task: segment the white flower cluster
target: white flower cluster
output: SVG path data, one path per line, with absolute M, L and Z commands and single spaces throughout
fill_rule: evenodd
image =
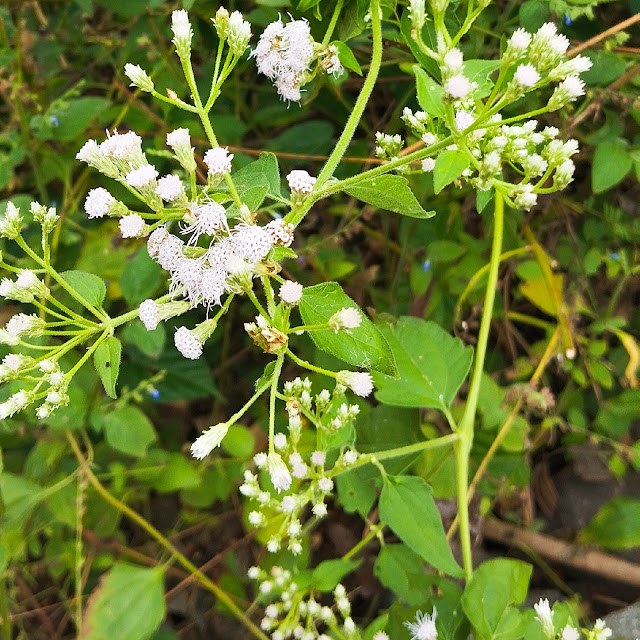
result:
M 325 469 L 326 452 L 319 450 L 309 452 L 300 448 L 300 442 L 303 416 L 312 420 L 319 430 L 329 435 L 336 433 L 354 420 L 359 412 L 359 406 L 343 403 L 344 387 L 338 385 L 332 394 L 325 389 L 312 400 L 310 380 L 297 378 L 284 384 L 284 394 L 287 398 L 287 404 L 289 437 L 284 433 L 276 434 L 273 442 L 275 450 L 268 454 L 259 453 L 253 458 L 257 468 L 265 471 L 277 493 L 289 492 L 295 480 L 295 491 L 279 497 L 261 487 L 261 477 L 247 470 L 239 491 L 253 503 L 247 520 L 255 527 L 265 526 L 275 516 L 281 516 L 280 528 L 271 537 L 266 547 L 271 553 L 281 549 L 284 541 L 288 540 L 288 549 L 296 555 L 302 552 L 302 525 L 301 518 L 309 504 L 314 517 L 321 518 L 327 514 L 326 500 L 335 488 L 331 476 L 334 469 L 343 469 L 351 466 L 357 462 L 357 453 L 351 449 L 344 449 L 332 469 Z
M 247 577 L 259 583 L 258 587 L 260 600 L 264 603 L 270 603 L 265 606 L 264 615 L 260 625 L 262 630 L 271 634 L 272 640 L 285 640 L 292 638 L 299 640 L 330 640 L 330 636 L 325 634 L 323 630 L 330 632 L 332 637 L 336 634 L 342 638 L 350 639 L 360 637 L 354 621 L 351 617 L 351 607 L 345 588 L 342 584 L 338 584 L 333 591 L 335 607 L 320 604 L 313 589 L 299 589 L 290 572 L 278 566 L 273 566 L 269 573 L 258 567 L 250 567 Z
M 398 155 L 403 146 L 404 142 L 402 138 L 399 134 L 391 135 L 380 132 L 377 132 L 375 138 L 376 144 L 375 151 L 377 156 L 385 159 L 394 160 L 398 158 Z
M 45 358 L 37 360 L 31 357 L 20 354 L 13 353 L 5 356 L 0 365 L 0 383 L 14 380 L 27 379 L 36 386 L 31 389 L 23 389 L 13 394 L 4 402 L 0 404 L 0 420 L 10 417 L 34 403 L 42 402 L 36 411 L 37 417 L 41 419 L 47 418 L 56 409 L 67 404 L 69 400 L 67 390 L 69 381 L 61 370 L 57 361 Z M 21 325 L 24 321 L 20 319 L 16 322 Z M 9 325 L 5 330 L 10 331 Z
M 306 82 L 306 73 L 315 56 L 314 41 L 310 34 L 309 25 L 306 20 L 292 20 L 285 25 L 280 19 L 268 25 L 251 55 L 256 58 L 257 70 L 271 79 L 274 83 L 280 96 L 287 101 L 299 101 L 301 97 L 300 87 Z
M 540 623 L 544 636 L 549 640 L 579 640 L 581 633 L 579 629 L 570 624 L 566 624 L 559 633 L 556 633 L 556 628 L 554 622 L 554 613 L 547 598 L 543 598 L 533 606 L 536 613 L 535 619 Z M 612 630 L 608 628 L 603 620 L 598 618 L 591 629 L 582 629 L 587 640 L 608 640 L 613 634 Z

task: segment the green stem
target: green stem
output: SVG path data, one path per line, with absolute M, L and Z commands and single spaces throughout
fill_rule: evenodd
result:
M 320 173 L 315 186 L 317 190 L 331 177 L 347 149 L 363 114 L 376 81 L 380 69 L 382 57 L 382 33 L 379 12 L 379 0 L 371 0 L 370 8 L 372 24 L 373 45 L 371 67 L 343 131 L 335 147 Z
M 380 524 L 371 527 L 370 531 L 350 550 L 342 556 L 342 560 L 349 560 L 368 544 L 371 540 L 377 536 L 385 525 L 384 524 Z
M 483 371 L 496 291 L 503 234 L 504 202 L 500 194 L 496 192 L 493 238 L 488 279 L 484 302 L 484 306 L 470 386 L 464 413 L 458 428 L 459 439 L 455 446 L 457 470 L 457 487 L 460 534 L 465 574 L 467 581 L 471 578 L 473 571 L 467 495 L 469 476 L 469 459 L 474 437 L 474 423 Z
M 69 381 L 81 367 L 91 356 L 102 342 L 110 335 L 111 335 L 111 331 L 107 330 L 102 333 L 102 334 L 87 350 L 79 360 L 69 372 L 65 376 Z
M 269 429 L 269 453 L 274 453 L 275 451 L 274 443 L 275 427 L 275 408 L 278 383 L 282 369 L 284 358 L 284 352 L 277 357 L 271 381 L 270 400 Z
M 426 450 L 448 446 L 451 444 L 455 444 L 459 441 L 460 437 L 458 433 L 453 433 L 434 439 L 420 442 L 384 451 L 375 452 L 374 454 L 360 456 L 357 462 L 345 469 L 342 469 L 331 475 L 333 477 L 352 470 L 353 469 L 371 463 L 373 458 L 378 461 L 410 454 L 419 453 Z
M 312 364 L 300 358 L 296 355 L 289 349 L 287 349 L 286 354 L 297 364 L 302 367 L 307 369 L 324 375 L 335 379 L 337 374 L 334 372 L 322 368 Z
M 135 511 L 116 498 L 107 490 L 93 473 L 72 433 L 66 429 L 65 434 L 69 442 L 82 471 L 89 482 L 103 499 L 133 521 L 170 553 L 172 557 L 206 588 L 223 604 L 227 607 L 238 620 L 257 638 L 261 640 L 270 640 L 267 636 L 254 624 L 245 615 L 228 594 L 214 583 L 205 575 L 164 536 L 144 518 Z
M 248 288 L 246 291 L 247 295 L 261 315 L 263 316 L 265 320 L 270 321 L 270 316 L 260 303 L 257 298 L 253 290 Z
M 290 328 L 286 333 L 295 333 L 301 331 L 314 331 L 328 329 L 329 327 L 328 323 L 322 323 L 324 324 L 310 325 L 302 325 Z
M 325 33 L 324 37 L 322 41 L 322 46 L 325 47 L 328 45 L 336 25 L 344 3 L 344 0 L 338 0 L 335 7 L 329 24 Z
M 2 636 L 3 640 L 12 640 L 12 634 L 11 624 L 8 605 L 7 599 L 8 601 L 6 583 L 4 577 L 0 577 L 0 615 L 2 618 Z

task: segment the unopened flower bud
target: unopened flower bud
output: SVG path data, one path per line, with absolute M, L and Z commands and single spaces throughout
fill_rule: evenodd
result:
M 190 450 L 194 458 L 201 459 L 205 457 L 216 447 L 220 445 L 227 433 L 230 426 L 226 423 L 220 423 L 211 427 L 202 433 L 191 446 Z
M 132 86 L 136 86 L 143 91 L 148 92 L 152 92 L 154 89 L 154 83 L 148 75 L 147 72 L 138 65 L 127 63 L 124 68 L 125 73 L 131 81 Z

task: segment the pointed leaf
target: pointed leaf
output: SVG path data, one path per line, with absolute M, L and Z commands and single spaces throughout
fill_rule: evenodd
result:
M 458 178 L 469 165 L 469 159 L 465 154 L 457 150 L 444 150 L 438 156 L 433 170 L 434 186 L 434 190 L 437 195 L 446 186 Z
M 392 352 L 384 338 L 375 326 L 362 312 L 353 300 L 346 295 L 338 283 L 328 282 L 305 288 L 299 304 L 299 311 L 306 325 L 326 324 L 333 314 L 344 308 L 354 308 L 359 310 L 362 318 L 360 326 L 351 330 L 335 332 L 330 329 L 308 332 L 317 347 L 354 366 L 384 373 L 389 376 L 396 375 L 396 368 Z
M 105 414 L 103 418 L 103 424 L 107 443 L 114 449 L 123 453 L 140 458 L 146 455 L 149 446 L 157 437 L 152 424 L 141 410 L 132 406 L 123 406 Z
M 121 358 L 121 344 L 119 340 L 113 336 L 109 336 L 99 345 L 94 353 L 94 364 L 108 396 L 114 399 L 117 397 L 115 389 L 119 373 Z
M 408 407 L 427 407 L 440 408 L 450 405 L 468 373 L 473 355 L 472 348 L 466 346 L 458 339 L 451 336 L 435 323 L 412 317 L 401 317 L 396 324 L 379 324 L 378 327 L 390 346 L 395 357 L 399 375 L 397 380 L 376 373 L 372 374 L 377 388 L 376 399 L 385 404 Z
M 410 187 L 406 178 L 402 176 L 388 174 L 361 181 L 345 190 L 347 194 L 380 209 L 384 209 L 415 218 L 428 218 L 434 216 L 435 212 L 428 212 L 423 209 Z
M 444 529 L 440 515 L 432 496 L 432 491 L 423 479 L 415 476 L 387 476 L 382 491 L 379 503 L 380 522 L 385 522 L 406 545 L 434 567 L 452 576 L 460 577 L 464 574 L 453 557 Z
M 74 290 L 90 304 L 100 307 L 106 295 L 106 287 L 104 281 L 99 277 L 93 274 L 82 271 L 74 270 L 66 271 L 61 274 L 63 278 L 70 286 Z
M 333 41 L 330 46 L 335 46 L 338 52 L 338 56 L 341 63 L 344 67 L 353 71 L 362 77 L 362 72 L 358 62 L 350 48 L 344 43 L 340 41 Z
M 147 640 L 159 626 L 166 614 L 163 579 L 163 568 L 142 568 L 122 563 L 114 566 L 91 596 L 79 636 L 81 640 Z
M 430 115 L 438 117 L 444 117 L 444 105 L 442 100 L 443 88 L 430 76 L 423 69 L 414 64 L 413 70 L 415 74 L 416 78 L 417 93 L 418 101 L 422 110 Z
M 465 613 L 480 637 L 486 640 L 509 640 L 523 637 L 520 633 L 523 620 L 517 609 L 512 606 L 523 602 L 527 595 L 532 566 L 521 561 L 501 558 L 487 561 L 475 570 L 473 576 L 466 586 L 462 599 L 462 605 Z

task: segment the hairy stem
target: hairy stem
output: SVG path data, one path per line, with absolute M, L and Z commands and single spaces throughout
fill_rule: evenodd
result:
M 455 446 L 457 473 L 457 491 L 460 535 L 466 580 L 471 578 L 473 571 L 467 493 L 469 477 L 469 458 L 474 438 L 474 424 L 487 347 L 495 297 L 503 236 L 504 202 L 500 194 L 496 193 L 495 201 L 494 228 L 488 280 L 485 295 L 483 312 L 469 391 L 463 416 L 459 424 L 458 431 L 460 438 Z

